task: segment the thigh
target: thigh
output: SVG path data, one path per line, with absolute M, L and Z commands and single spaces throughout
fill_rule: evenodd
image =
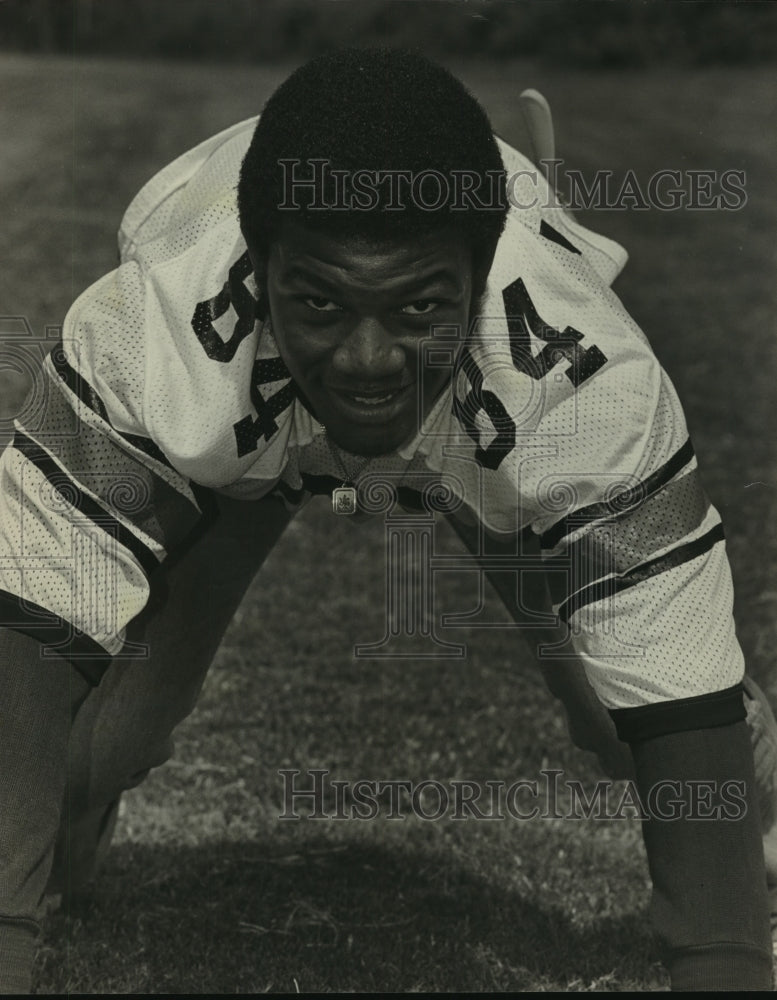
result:
M 214 654 L 251 581 L 287 525 L 290 515 L 275 497 L 255 501 L 236 501 L 218 497 L 219 515 L 213 524 L 183 551 L 161 567 L 150 583 L 151 593 L 147 608 L 128 628 L 127 639 L 143 651 L 131 659 L 117 659 L 76 716 L 71 737 L 71 808 L 81 809 L 110 804 L 122 790 L 137 783 L 148 771 L 170 757 L 172 729 L 192 711 Z

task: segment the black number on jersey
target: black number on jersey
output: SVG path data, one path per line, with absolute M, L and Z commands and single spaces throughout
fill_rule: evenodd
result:
M 477 446 L 475 454 L 476 461 L 483 467 L 496 470 L 506 455 L 515 447 L 516 427 L 501 401 L 494 393 L 483 388 L 483 374 L 466 346 L 461 349 L 458 359 L 456 371 L 463 371 L 469 380 L 471 387 L 464 400 L 460 401 L 454 391 L 453 398 L 453 413 Z M 480 446 L 480 438 L 475 419 L 479 412 L 485 412 L 497 434 L 486 448 Z
M 210 299 L 197 304 L 191 322 L 192 328 L 209 358 L 216 361 L 226 363 L 232 360 L 241 342 L 252 332 L 257 316 L 257 304 L 252 294 L 245 285 L 245 280 L 253 270 L 247 250 L 230 268 L 227 280 L 217 295 Z M 223 341 L 212 322 L 226 314 L 231 305 L 238 317 L 229 340 Z
M 571 363 L 564 373 L 576 388 L 601 368 L 608 359 L 595 344 L 587 348 L 580 346 L 584 335 L 573 327 L 567 326 L 561 331 L 549 325 L 539 316 L 522 279 L 518 278 L 503 290 L 502 294 L 510 339 L 510 349 L 513 362 L 516 368 L 536 381 L 547 375 L 556 364 L 565 360 Z M 545 342 L 545 346 L 534 356 L 531 351 L 530 332 L 536 338 Z
M 262 318 L 261 308 L 244 283 L 253 270 L 247 250 L 230 268 L 227 279 L 218 295 L 197 304 L 191 322 L 195 334 L 210 359 L 222 363 L 228 363 L 233 359 L 240 344 L 253 330 L 257 319 Z M 295 391 L 290 374 L 280 357 L 256 360 L 253 366 L 251 386 L 251 401 L 257 413 L 256 419 L 249 414 L 233 425 L 239 458 L 257 449 L 260 438 L 268 440 L 278 431 L 276 417 L 294 402 Z M 237 317 L 230 339 L 224 342 L 212 322 L 225 315 L 232 306 Z M 276 393 L 264 399 L 259 387 L 271 382 L 288 380 L 286 385 Z
M 537 312 L 522 279 L 518 278 L 502 291 L 507 321 L 511 358 L 516 369 L 535 380 L 543 379 L 559 362 L 568 361 L 570 366 L 563 372 L 576 388 L 606 364 L 607 358 L 595 344 L 585 349 L 580 343 L 584 334 L 569 326 L 560 331 L 544 322 Z M 501 400 L 492 391 L 483 388 L 484 376 L 468 348 L 464 347 L 458 357 L 454 378 L 463 370 L 471 386 L 463 401 L 453 394 L 453 412 L 476 445 L 475 459 L 483 467 L 493 470 L 497 469 L 507 454 L 515 447 L 516 426 Z M 495 436 L 485 448 L 480 445 L 481 436 L 475 419 L 483 412 L 491 423 Z M 532 354 L 530 335 L 546 343 L 537 355 Z
M 269 440 L 278 429 L 275 418 L 295 401 L 295 389 L 291 380 L 276 393 L 265 399 L 260 392 L 260 386 L 272 382 L 290 379 L 290 374 L 281 357 L 254 361 L 251 389 L 251 399 L 258 417 L 254 420 L 249 414 L 233 425 L 239 458 L 257 449 L 260 437 Z

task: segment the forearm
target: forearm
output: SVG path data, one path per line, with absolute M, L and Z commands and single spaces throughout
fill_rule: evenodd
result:
M 756 801 L 751 742 L 745 721 L 725 725 L 667 734 L 631 741 L 640 795 L 651 817 L 644 821 L 643 831 L 653 885 L 652 918 L 665 949 L 665 962 L 671 976 L 673 990 L 772 990 L 772 964 L 769 913 L 759 817 Z

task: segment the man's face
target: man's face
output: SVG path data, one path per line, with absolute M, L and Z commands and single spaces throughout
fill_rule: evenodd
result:
M 421 345 L 436 325 L 456 328 L 462 337 L 467 328 L 472 294 L 472 263 L 470 247 L 459 234 L 446 231 L 407 240 L 378 242 L 328 235 L 288 221 L 271 249 L 264 280 L 274 336 L 283 359 L 300 390 L 334 442 L 348 452 L 366 456 L 392 452 L 412 438 L 450 377 L 450 366 L 422 367 Z M 248 243 L 255 269 L 260 264 Z

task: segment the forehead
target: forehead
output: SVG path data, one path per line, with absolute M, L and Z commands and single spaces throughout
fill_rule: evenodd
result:
M 317 281 L 346 288 L 376 290 L 378 286 L 388 289 L 410 287 L 424 282 L 450 285 L 453 291 L 464 291 L 468 286 L 471 275 L 471 248 L 463 235 L 451 227 L 429 233 L 413 234 L 405 238 L 397 234 L 384 238 L 354 234 L 336 234 L 288 221 L 283 224 L 279 238 L 271 247 L 270 266 L 277 280 L 284 284 Z

